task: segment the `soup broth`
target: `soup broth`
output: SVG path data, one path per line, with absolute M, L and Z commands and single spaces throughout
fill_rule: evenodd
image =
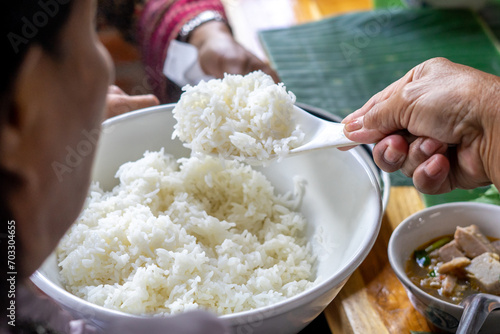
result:
M 474 224 L 472 227 L 462 228 L 454 234 L 442 236 L 432 240 L 415 250 L 406 263 L 406 273 L 412 282 L 426 292 L 435 297 L 454 304 L 458 304 L 469 295 L 480 292 L 490 293 L 500 295 L 500 276 L 495 270 L 500 271 L 499 255 L 500 251 L 500 242 L 496 239 L 483 236 Z M 477 245 L 471 246 L 471 242 L 477 242 Z M 475 250 L 472 246 L 479 247 L 479 250 Z M 464 238 L 463 233 L 470 233 Z

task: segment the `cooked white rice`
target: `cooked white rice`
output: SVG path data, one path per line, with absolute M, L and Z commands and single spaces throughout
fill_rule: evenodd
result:
M 104 192 L 97 184 L 93 184 L 83 212 L 62 240 L 57 251 L 62 282 L 70 292 L 93 303 L 109 308 L 137 314 L 154 313 L 172 314 L 193 309 L 206 309 L 221 315 L 262 307 L 298 294 L 314 285 L 314 258 L 304 236 L 305 218 L 296 211 L 302 197 L 304 181 L 295 180 L 296 194 L 276 195 L 273 187 L 263 174 L 237 161 L 222 161 L 211 157 L 175 159 L 162 151 L 146 152 L 140 160 L 123 164 L 116 174 L 120 182 L 112 191 Z
M 276 85 L 270 76 L 261 71 L 255 71 L 244 76 L 240 75 L 225 75 L 223 79 L 213 79 L 206 82 L 202 81 L 196 86 L 186 86 L 180 100 L 176 105 L 173 111 L 177 123 L 174 127 L 173 138 L 178 137 L 189 148 L 195 153 L 213 154 L 226 159 L 232 159 L 240 161 L 250 158 L 254 161 L 261 161 L 266 162 L 272 154 L 276 154 L 280 159 L 292 149 L 300 145 L 304 138 L 304 133 L 292 118 L 292 110 L 296 99 L 293 93 L 287 92 L 285 86 L 281 83 Z

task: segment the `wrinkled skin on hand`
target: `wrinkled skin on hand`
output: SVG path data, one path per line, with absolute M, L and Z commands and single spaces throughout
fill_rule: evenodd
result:
M 275 83 L 280 81 L 275 71 L 266 63 L 237 43 L 228 27 L 225 23 L 213 21 L 214 22 L 208 22 L 195 29 L 192 33 L 189 39 L 189 43 L 193 45 L 198 49 L 199 55 L 199 60 L 201 67 L 206 74 L 211 75 L 217 78 L 222 78 L 224 73 L 244 75 L 256 70 L 261 70 L 273 77 Z
M 344 119 L 346 136 L 350 139 L 362 143 L 376 143 L 373 153 L 375 161 L 379 167 L 388 172 L 392 172 L 401 169 L 404 174 L 412 178 L 417 189 L 423 193 L 436 194 L 448 192 L 456 188 L 470 189 L 492 183 L 500 187 L 500 148 L 496 144 L 500 143 L 500 78 L 463 65 L 456 64 L 442 58 L 435 58 L 416 66 L 403 77 L 374 96 L 361 108 Z

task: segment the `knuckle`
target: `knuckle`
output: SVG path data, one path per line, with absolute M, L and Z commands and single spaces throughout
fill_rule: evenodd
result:
M 434 57 L 424 62 L 424 64 L 431 65 L 433 65 L 446 64 L 451 62 L 446 58 L 442 57 Z

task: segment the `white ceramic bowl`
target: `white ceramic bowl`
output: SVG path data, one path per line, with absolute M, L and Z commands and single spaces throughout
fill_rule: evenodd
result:
M 374 144 L 368 145 L 360 145 L 356 153 L 360 154 L 362 159 L 368 164 L 375 176 L 378 182 L 381 193 L 382 201 L 384 212 L 387 207 L 390 195 L 391 179 L 390 174 L 383 171 L 374 163 L 373 158 L 373 150 Z M 299 107 L 316 116 L 330 121 L 340 122 L 342 121 L 342 117 L 320 108 L 297 102 L 296 105 Z
M 307 235 L 318 258 L 317 274 L 324 278 L 318 285 L 302 293 L 284 301 L 264 308 L 222 316 L 235 333 L 297 333 L 322 312 L 338 293 L 354 270 L 360 265 L 370 250 L 377 237 L 383 210 L 378 180 L 373 171 L 373 167 L 362 147 L 345 152 L 334 149 L 327 149 L 285 159 L 262 169 L 279 192 L 293 190 L 292 176 L 299 174 L 307 180 L 306 192 L 301 209 L 308 221 Z M 103 133 L 98 148 L 93 177 L 105 189 L 110 190 L 117 182 L 114 175 L 118 167 L 125 162 L 140 158 L 146 150 L 158 150 L 164 146 L 166 152 L 178 157 L 189 155 L 190 151 L 183 147 L 180 141 L 170 139 L 175 121 L 171 112 L 174 105 L 165 105 L 137 111 L 108 120 L 103 125 Z M 33 282 L 44 292 L 78 315 L 91 321 L 96 325 L 104 328 L 108 323 L 133 316 L 93 305 L 78 298 L 65 291 L 60 284 L 56 260 L 54 254 L 32 277 Z
M 413 306 L 426 317 L 428 322 L 439 329 L 452 333 L 456 332 L 464 307 L 443 301 L 428 294 L 412 283 L 405 272 L 405 264 L 415 249 L 437 237 L 449 234 L 453 234 L 457 226 L 467 226 L 475 223 L 484 234 L 491 237 L 500 238 L 500 206 L 469 202 L 454 202 L 456 203 L 443 204 L 424 209 L 407 218 L 396 228 L 391 236 L 388 247 L 388 254 L 390 263 L 396 275 L 403 285 Z M 499 333 L 500 315 L 500 310 L 491 312 L 479 333 Z

